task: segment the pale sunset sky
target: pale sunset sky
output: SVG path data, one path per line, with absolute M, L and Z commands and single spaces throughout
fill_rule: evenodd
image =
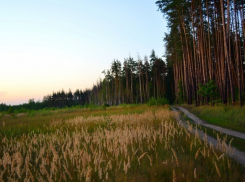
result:
M 63 89 L 67 92 L 70 88 L 73 92 L 77 89 L 82 89 L 91 88 L 98 79 L 103 77 L 102 70 L 109 69 L 113 60 L 117 59 L 122 62 L 124 58 L 130 55 L 136 59 L 138 53 L 142 58 L 146 55 L 149 56 L 153 48 L 160 58 L 164 53 L 164 44 L 163 39 L 165 32 L 167 32 L 166 22 L 155 4 L 155 0 L 101 0 L 95 1 L 73 0 L 6 0 L 0 2 L 0 99 L 0 103 L 4 103 L 12 105 L 27 103 L 29 99 L 33 98 L 37 101 L 42 101 L 43 96 Z

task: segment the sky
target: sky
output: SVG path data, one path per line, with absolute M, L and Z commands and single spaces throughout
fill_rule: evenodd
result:
M 149 56 L 153 48 L 159 57 L 164 56 L 164 44 L 163 39 L 165 32 L 167 32 L 166 22 L 161 14 L 158 10 L 154 0 L 135 0 L 131 1 L 119 0 L 99 0 L 95 1 L 75 0 L 66 1 L 64 0 L 15 0 L 7 1 L 0 2 L 0 98 L 0 103 L 4 103 L 12 105 L 27 103 L 29 99 L 34 98 L 35 101 L 42 101 L 43 96 L 63 89 L 68 92 L 70 88 L 73 93 L 77 89 L 85 90 L 87 88 L 92 88 L 93 84 L 103 77 L 102 70 L 109 69 L 113 60 L 117 59 L 122 62 L 130 55 L 135 58 L 139 54 L 142 58 L 146 55 Z

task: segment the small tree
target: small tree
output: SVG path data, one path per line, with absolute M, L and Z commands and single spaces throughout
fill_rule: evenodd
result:
M 198 93 L 204 97 L 206 97 L 210 99 L 213 106 L 214 102 L 215 99 L 218 95 L 216 91 L 217 86 L 215 84 L 214 80 L 210 80 L 208 83 L 204 84 L 199 84 L 199 88 Z
M 178 85 L 178 91 L 177 96 L 178 94 L 178 100 L 179 104 L 183 104 L 184 102 L 184 90 L 182 84 L 182 80 L 179 80 Z

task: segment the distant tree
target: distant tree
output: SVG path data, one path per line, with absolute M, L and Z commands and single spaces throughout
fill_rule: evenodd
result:
M 115 79 L 115 87 L 114 85 L 115 91 L 115 96 L 114 94 L 115 100 L 115 104 L 118 105 L 119 101 L 119 78 L 121 71 L 121 64 L 118 60 L 114 60 L 112 63 L 111 68 L 111 72 L 113 75 Z
M 129 85 L 130 79 L 129 80 L 130 76 L 130 70 L 128 60 L 129 59 L 125 58 L 123 64 L 123 73 L 125 76 L 125 81 L 126 87 L 125 91 L 126 99 L 126 103 L 129 103 L 129 99 L 130 93 Z
M 143 77 L 144 69 L 142 61 L 139 55 L 138 54 L 137 68 L 137 72 L 139 80 L 139 84 L 140 96 L 140 101 L 141 105 L 143 103 L 142 88 Z
M 135 74 L 136 68 L 136 63 L 132 57 L 129 57 L 128 60 L 128 64 L 130 72 L 131 77 L 130 75 L 131 81 L 130 80 L 131 86 L 131 90 L 130 88 L 131 92 L 131 103 L 134 103 L 134 92 L 133 83 L 133 79 Z
M 71 91 L 71 89 L 69 89 L 69 92 L 67 94 L 68 106 L 72 106 L 73 104 L 73 95 Z
M 150 67 L 147 56 L 145 56 L 144 61 L 144 67 L 145 81 L 145 85 L 146 97 L 147 99 L 146 98 L 147 102 L 150 98 L 150 96 L 149 93 L 150 95 L 149 89 L 150 91 L 149 85 L 150 71 Z

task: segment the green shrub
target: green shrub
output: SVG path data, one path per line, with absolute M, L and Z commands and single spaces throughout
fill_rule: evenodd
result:
M 156 99 L 152 97 L 148 102 L 147 104 L 148 106 L 157 105 L 157 103 Z
M 157 105 L 162 105 L 169 104 L 169 101 L 165 98 L 160 98 L 156 99 L 152 97 L 147 104 L 148 106 Z
M 165 98 L 158 98 L 157 101 L 158 105 L 164 105 L 169 104 L 169 101 Z
M 210 80 L 208 83 L 204 84 L 200 84 L 198 85 L 199 87 L 198 93 L 204 97 L 210 97 L 212 100 L 216 100 L 215 99 L 218 95 L 217 91 L 216 90 L 217 87 L 214 80 Z M 211 103 L 214 104 L 215 104 L 215 102 Z
M 28 112 L 28 109 L 22 108 L 21 107 L 18 111 L 18 113 L 24 113 Z
M 84 107 L 87 108 L 89 107 L 89 104 L 86 102 L 85 101 Z
M 8 111 L 6 112 L 9 114 L 15 113 L 14 112 L 14 111 L 13 107 L 9 107 Z
M 109 107 L 110 105 L 108 103 L 104 103 L 104 107 Z
M 130 104 L 122 103 L 117 106 L 124 107 L 126 107 Z

